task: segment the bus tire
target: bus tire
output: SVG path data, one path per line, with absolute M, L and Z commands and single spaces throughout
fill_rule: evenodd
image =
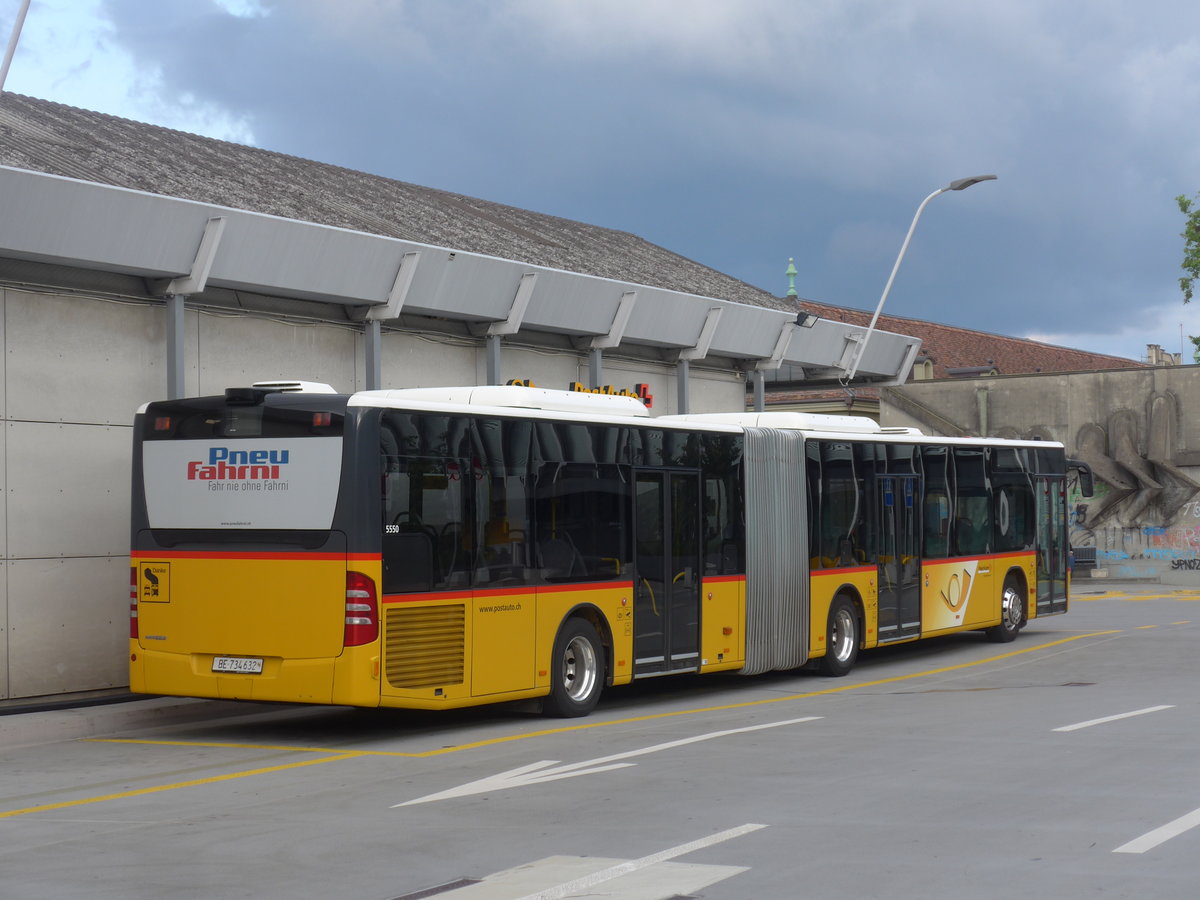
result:
M 1000 643 L 1013 641 L 1022 627 L 1026 624 L 1026 599 L 1019 579 L 1010 573 L 1005 580 L 1001 600 L 1001 623 L 985 630 L 985 634 L 990 641 Z
M 826 633 L 826 655 L 820 659 L 818 669 L 822 675 L 833 677 L 845 676 L 853 667 L 856 661 L 860 643 L 860 628 L 856 608 L 851 599 L 843 594 L 839 594 L 834 599 L 830 609 Z
M 597 704 L 605 682 L 605 658 L 604 649 L 596 630 L 586 619 L 572 618 L 561 629 L 556 639 L 551 662 L 551 691 L 544 705 L 544 711 L 547 715 L 559 717 L 578 717 L 587 715 Z

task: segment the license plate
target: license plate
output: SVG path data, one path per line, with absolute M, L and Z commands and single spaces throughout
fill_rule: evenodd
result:
M 263 658 L 250 658 L 218 656 L 213 658 L 212 671 L 245 674 L 261 674 L 263 669 Z

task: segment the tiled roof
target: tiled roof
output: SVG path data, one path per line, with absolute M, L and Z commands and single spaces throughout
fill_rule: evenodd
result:
M 600 227 L 260 149 L 181 132 L 6 92 L 0 96 L 0 164 L 148 192 L 505 258 L 570 271 L 759 306 L 787 309 L 792 305 L 760 289 L 625 232 Z
M 877 322 L 876 329 L 918 337 L 923 343 L 918 361 L 928 358 L 933 364 L 933 378 L 965 377 L 995 371 L 997 375 L 1074 372 L 1129 368 L 1145 368 L 1148 364 L 1125 358 L 1071 349 L 1036 341 L 914 319 L 882 314 Z M 857 405 L 878 403 L 879 388 L 857 387 L 847 390 L 804 390 L 799 384 L 771 389 L 765 398 L 769 406 L 792 406 L 835 401 L 840 412 L 854 412 Z M 801 299 L 800 305 L 804 310 L 830 320 L 868 326 L 873 313 Z
M 880 330 L 920 337 L 922 344 L 921 357 L 933 361 L 933 377 L 941 378 L 964 373 L 950 370 L 994 369 L 1001 375 L 1097 370 L 1145 367 L 1143 363 L 1126 358 L 1071 349 L 1036 341 L 919 320 L 882 314 L 876 326 Z M 801 301 L 802 308 L 823 318 L 868 326 L 873 313 L 808 301 Z
M 777 309 L 794 309 L 796 304 L 655 245 L 635 235 L 264 150 L 146 124 L 6 92 L 0 96 L 0 164 L 8 166 L 479 253 L 571 271 Z M 885 314 L 876 325 L 880 330 L 921 337 L 925 353 L 934 361 L 934 377 L 946 377 L 949 370 L 993 365 L 1000 374 L 1091 370 L 1141 366 L 1131 360 Z M 802 307 L 826 319 L 868 325 L 870 313 L 801 300 Z M 860 397 L 875 392 L 858 388 Z

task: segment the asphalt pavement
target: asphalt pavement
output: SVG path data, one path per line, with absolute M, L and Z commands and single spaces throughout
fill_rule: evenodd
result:
M 120 688 L 106 690 L 0 701 L 0 749 L 118 734 L 150 728 L 252 715 L 291 707 L 286 704 L 278 704 L 137 695 Z M 1109 593 L 1152 595 L 1180 588 L 1143 581 L 1111 581 L 1107 579 L 1077 579 L 1072 588 L 1072 596 L 1081 597 Z

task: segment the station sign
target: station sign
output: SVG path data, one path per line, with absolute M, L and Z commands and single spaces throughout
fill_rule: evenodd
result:
M 619 388 L 612 385 L 606 385 L 593 388 L 586 387 L 582 382 L 574 381 L 567 386 L 568 391 L 616 396 L 631 397 L 642 401 L 648 409 L 653 407 L 653 396 L 650 391 L 648 383 L 638 383 L 629 388 Z M 512 386 L 537 387 L 531 379 L 510 379 L 506 384 Z

